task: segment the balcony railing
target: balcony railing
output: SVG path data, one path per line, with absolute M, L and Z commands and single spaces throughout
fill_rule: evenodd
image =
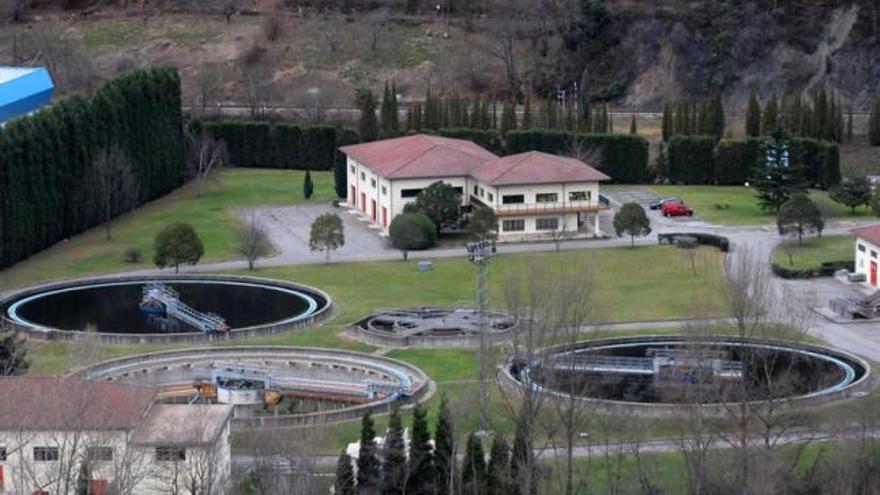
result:
M 592 213 L 607 210 L 608 206 L 599 202 L 593 201 L 571 201 L 569 202 L 535 203 L 527 203 L 496 205 L 491 206 L 497 216 L 508 216 L 529 215 L 548 214 L 577 213 L 581 212 L 588 213 Z

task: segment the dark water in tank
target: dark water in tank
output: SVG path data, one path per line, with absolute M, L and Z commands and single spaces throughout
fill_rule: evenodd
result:
M 198 330 L 178 320 L 145 315 L 139 309 L 144 283 L 83 288 L 40 297 L 19 307 L 18 316 L 38 325 L 66 330 L 84 330 L 91 327 L 99 332 L 140 334 L 153 333 L 198 332 Z M 219 314 L 233 329 L 285 320 L 301 314 L 309 308 L 308 302 L 302 297 L 283 291 L 257 286 L 204 282 L 190 283 L 168 282 L 164 284 L 179 292 L 181 301 L 197 311 Z M 309 294 L 317 300 L 319 309 L 324 303 L 317 295 Z

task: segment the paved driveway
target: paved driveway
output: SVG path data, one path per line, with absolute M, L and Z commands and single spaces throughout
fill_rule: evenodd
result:
M 371 228 L 356 215 L 344 208 L 337 208 L 327 204 L 317 204 L 286 207 L 269 207 L 237 212 L 244 221 L 249 221 L 252 211 L 257 221 L 268 233 L 278 252 L 272 260 L 276 263 L 301 263 L 307 260 L 323 261 L 325 254 L 309 250 L 310 227 L 315 219 L 324 213 L 335 213 L 343 219 L 345 239 L 345 245 L 332 253 L 332 259 L 341 261 L 353 257 L 360 258 L 381 256 L 396 252 L 385 239 L 380 236 L 378 231 Z

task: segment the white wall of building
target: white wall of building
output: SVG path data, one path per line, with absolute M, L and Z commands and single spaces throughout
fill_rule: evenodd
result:
M 880 247 L 864 239 L 857 238 L 855 245 L 855 272 L 865 274 L 866 284 L 876 287 L 880 286 L 880 256 Z M 872 264 L 874 273 L 877 274 L 872 280 Z

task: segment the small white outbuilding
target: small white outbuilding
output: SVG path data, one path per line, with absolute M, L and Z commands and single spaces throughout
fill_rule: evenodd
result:
M 878 265 L 880 265 L 880 259 L 878 259 L 878 253 L 880 253 L 880 224 L 858 228 L 851 231 L 856 238 L 855 247 L 855 273 L 864 274 L 866 283 L 872 287 L 878 287 Z

